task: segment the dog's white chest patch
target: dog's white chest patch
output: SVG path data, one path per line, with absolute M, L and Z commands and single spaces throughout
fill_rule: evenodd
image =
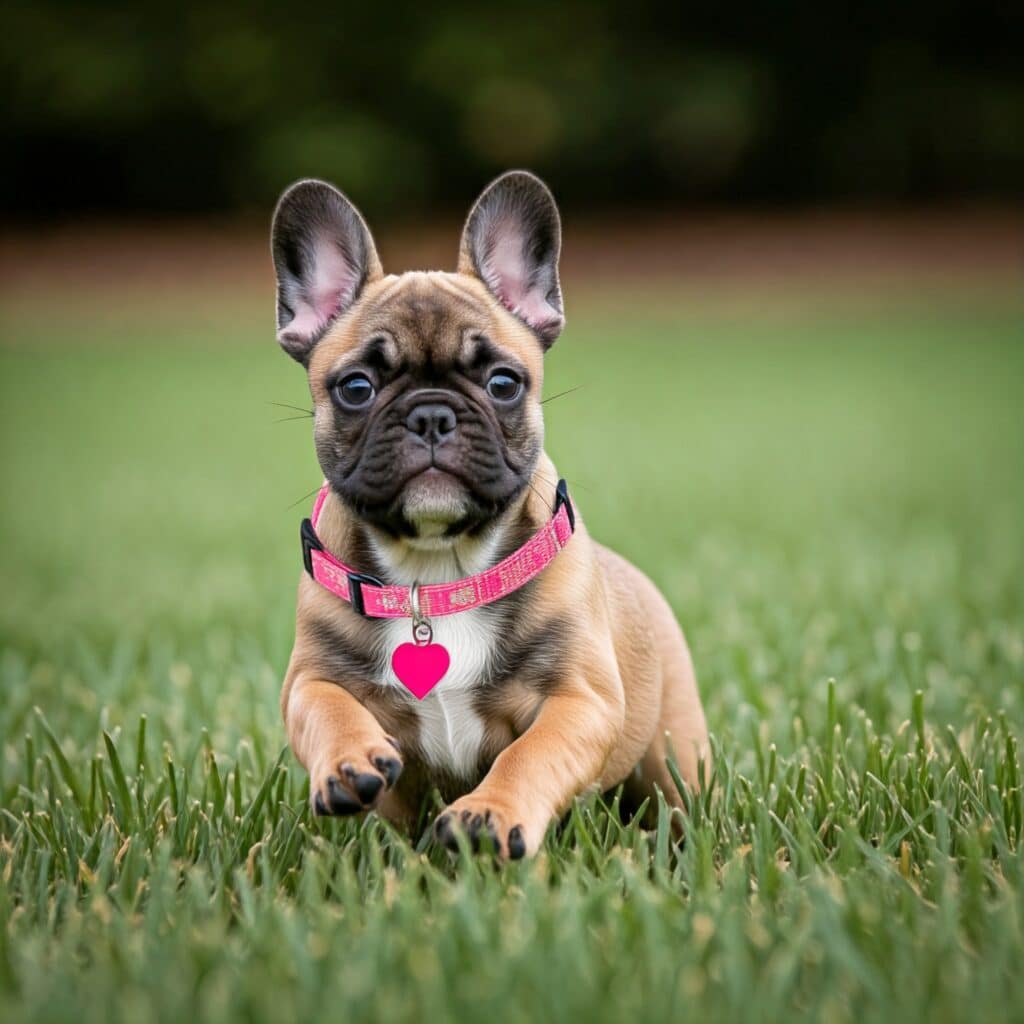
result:
M 410 695 L 419 719 L 419 738 L 426 760 L 432 765 L 466 778 L 476 771 L 480 749 L 484 738 L 484 722 L 472 707 L 476 688 L 485 676 L 494 644 L 493 627 L 478 609 L 461 613 L 432 619 L 433 642 L 443 645 L 449 653 L 450 665 L 445 675 L 421 702 Z M 405 689 L 390 667 L 391 656 L 397 647 L 412 640 L 411 620 L 406 619 L 388 621 L 386 648 L 387 684 Z

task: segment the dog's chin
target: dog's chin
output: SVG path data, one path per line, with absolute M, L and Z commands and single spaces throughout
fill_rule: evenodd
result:
M 473 509 L 473 501 L 465 485 L 456 477 L 436 467 L 431 467 L 408 481 L 403 489 L 401 500 L 402 516 L 413 528 L 416 534 L 408 540 L 431 547 L 446 546 L 453 541 L 452 528 L 465 521 Z

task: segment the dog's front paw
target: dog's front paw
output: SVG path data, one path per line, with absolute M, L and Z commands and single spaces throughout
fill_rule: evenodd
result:
M 458 851 L 458 835 L 463 834 L 474 852 L 489 847 L 500 857 L 515 860 L 535 853 L 543 837 L 543 831 L 536 836 L 511 809 L 502 807 L 492 801 L 469 794 L 447 807 L 435 821 L 434 834 L 437 841 L 451 851 Z
M 401 773 L 403 766 L 396 743 L 389 739 L 386 745 L 372 745 L 363 751 L 333 755 L 322 760 L 310 774 L 310 801 L 313 811 L 319 815 L 348 815 L 368 810 L 374 807 L 382 794 L 393 786 Z

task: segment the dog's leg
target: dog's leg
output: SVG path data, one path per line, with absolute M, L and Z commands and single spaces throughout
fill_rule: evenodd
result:
M 661 665 L 662 687 L 659 721 L 650 745 L 639 764 L 638 796 L 651 798 L 651 814 L 656 807 L 655 787 L 661 790 L 670 806 L 682 808 L 686 805 L 667 767 L 666 759 L 672 756 L 682 778 L 693 794 L 699 790 L 702 783 L 710 779 L 712 764 L 706 721 L 698 692 L 696 678 L 689 649 L 674 616 L 662 600 L 649 610 L 649 619 L 654 635 L 654 648 L 658 653 Z M 700 766 L 702 761 L 704 777 L 702 781 Z
M 310 775 L 310 803 L 317 814 L 347 815 L 377 807 L 390 817 L 395 816 L 386 809 L 394 803 L 389 792 L 403 769 L 397 742 L 387 735 L 373 714 L 341 685 L 320 679 L 300 677 L 287 681 L 282 698 L 282 708 L 291 748 Z
M 500 855 L 514 859 L 537 852 L 549 823 L 567 809 L 574 797 L 599 782 L 603 768 L 621 734 L 624 717 L 624 701 L 621 681 L 616 669 L 603 667 L 586 677 L 566 681 L 560 690 L 546 698 L 530 728 L 500 753 L 478 788 L 448 806 L 435 822 L 435 837 L 450 849 L 458 849 L 457 832 L 463 831 L 476 849 L 486 835 Z

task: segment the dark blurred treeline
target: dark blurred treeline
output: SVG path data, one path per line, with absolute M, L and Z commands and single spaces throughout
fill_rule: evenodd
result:
M 246 211 L 265 208 L 288 180 L 310 174 L 331 178 L 377 216 L 463 204 L 493 172 L 518 164 L 537 169 L 573 205 L 587 207 L 666 202 L 888 202 L 1015 198 L 1024 175 L 1024 4 L 916 2 L 793 5 L 752 1 L 686 6 L 607 0 L 600 2 L 412 5 L 331 3 L 321 0 L 268 4 L 223 0 L 117 4 L 40 0 L 6 7 L 0 39 L 4 165 L 3 212 L 8 219 L 105 213 Z

